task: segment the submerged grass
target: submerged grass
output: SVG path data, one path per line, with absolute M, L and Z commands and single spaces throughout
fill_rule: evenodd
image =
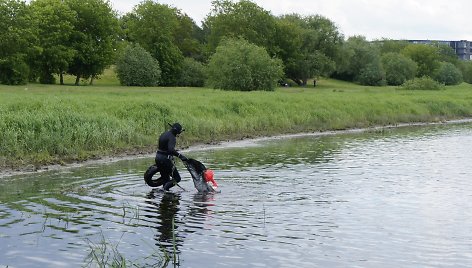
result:
M 97 242 L 93 242 L 89 239 L 86 240 L 89 248 L 88 254 L 85 258 L 85 263 L 84 267 L 115 268 L 138 267 L 167 267 L 169 261 L 162 256 L 159 252 L 154 252 L 150 255 L 139 260 L 132 261 L 120 252 L 118 248 L 121 242 L 121 239 L 113 243 L 105 238 L 104 234 L 100 232 L 100 240 Z
M 0 86 L 0 168 L 20 166 L 24 164 L 40 165 L 81 160 L 120 153 L 141 151 L 148 153 L 154 151 L 158 135 L 167 128 L 167 122 L 180 121 L 186 130 L 179 140 L 179 148 L 198 143 L 211 143 L 224 140 L 288 133 L 345 129 L 413 122 L 427 122 L 472 117 L 472 85 L 463 84 L 438 91 L 408 91 L 390 87 L 368 87 L 332 80 L 321 80 L 316 88 L 280 88 L 273 92 L 247 92 L 223 91 L 204 88 L 141 88 L 100 85 L 79 87 L 31 84 L 27 86 Z

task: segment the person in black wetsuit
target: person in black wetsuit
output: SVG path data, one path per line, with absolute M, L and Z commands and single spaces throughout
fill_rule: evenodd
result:
M 155 161 L 158 168 L 160 172 L 164 190 L 168 190 L 176 184 L 180 182 L 181 178 L 179 173 L 174 163 L 174 156 L 176 156 L 183 161 L 189 160 L 186 157 L 175 150 L 176 141 L 176 137 L 184 131 L 180 123 L 174 123 L 171 127 L 171 129 L 161 134 L 159 138 L 158 145 L 158 149 L 156 153 Z

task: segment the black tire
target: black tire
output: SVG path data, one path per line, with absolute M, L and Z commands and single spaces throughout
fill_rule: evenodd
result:
M 146 171 L 144 174 L 144 180 L 148 186 L 153 187 L 158 187 L 162 185 L 163 185 L 163 180 L 161 177 L 155 180 L 152 179 L 153 176 L 158 172 L 159 172 L 159 168 L 155 165 L 151 165 Z

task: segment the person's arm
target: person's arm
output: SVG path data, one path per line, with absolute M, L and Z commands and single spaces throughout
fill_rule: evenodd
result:
M 167 147 L 168 145 L 167 151 L 169 155 L 171 155 L 178 156 L 179 154 L 175 149 L 176 142 L 176 138 L 174 136 L 170 135 L 168 136 L 171 136 L 168 141 Z
M 176 138 L 174 137 L 170 139 L 168 145 L 168 150 L 169 154 L 176 156 L 183 161 L 187 161 L 188 160 L 187 157 L 186 157 L 175 150 L 176 140 Z

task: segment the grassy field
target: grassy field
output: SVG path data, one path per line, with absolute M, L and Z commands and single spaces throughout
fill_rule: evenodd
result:
M 42 165 L 54 163 L 62 163 L 124 153 L 144 152 L 149 153 L 155 151 L 157 136 L 166 129 L 166 122 L 180 121 L 186 130 L 178 142 L 178 147 L 182 148 L 193 144 L 206 143 L 267 135 L 355 128 L 413 122 L 425 122 L 472 117 L 472 85 L 464 84 L 439 91 L 406 91 L 391 87 L 368 87 L 332 80 L 319 80 L 317 88 L 279 88 L 274 92 L 229 92 L 203 88 L 139 88 L 118 86 L 116 79 L 104 78 L 95 81 L 95 86 L 49 85 L 32 84 L 25 86 L 0 86 L 0 169 L 18 167 L 25 164 Z M 67 78 L 66 83 L 73 84 L 73 78 Z

